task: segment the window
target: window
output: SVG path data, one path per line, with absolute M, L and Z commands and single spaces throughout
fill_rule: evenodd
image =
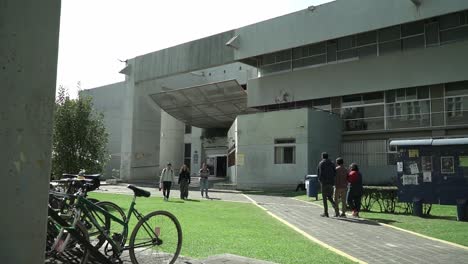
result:
M 317 99 L 312 101 L 312 104 L 314 108 L 317 108 L 323 110 L 330 111 L 331 109 L 331 99 L 329 98 L 324 98 L 322 99 Z
M 401 36 L 400 27 L 401 26 L 395 26 L 387 28 L 386 28 L 379 30 L 379 43 L 381 43 L 394 40 L 399 40 Z
M 291 144 L 295 143 L 295 139 L 275 139 L 275 144 Z
M 362 141 L 355 141 L 343 142 L 341 152 L 345 163 L 349 163 L 353 162 L 357 163 L 361 167 L 369 167 L 384 166 L 388 164 L 387 151 L 387 140 L 364 140 Z
M 191 134 L 192 132 L 192 126 L 187 124 L 185 126 L 185 134 Z
M 415 87 L 403 89 L 391 90 L 386 92 L 386 121 L 387 129 L 407 128 L 414 127 L 425 127 L 430 126 L 430 111 L 429 88 L 430 87 L 425 86 L 421 87 Z
M 440 43 L 447 43 L 455 41 L 460 40 L 468 39 L 468 12 L 466 11 L 464 12 L 460 12 L 447 15 L 443 16 L 439 18 L 440 30 Z
M 283 138 L 285 139 L 275 139 L 274 156 L 274 163 L 277 164 L 295 164 L 295 156 L 296 158 L 295 149 L 295 139 L 287 138 Z
M 275 164 L 295 164 L 295 147 L 291 146 L 293 147 L 275 147 Z
M 468 81 L 461 82 L 449 83 L 445 85 L 445 107 L 446 115 L 445 113 L 446 121 L 447 125 L 468 125 Z
M 343 96 L 342 99 L 342 104 L 344 107 L 349 106 L 359 105 L 366 104 L 382 103 L 384 98 L 384 96 L 382 92 L 372 92 L 374 93 L 359 94 Z
M 373 92 L 375 93 L 371 93 L 343 96 L 342 99 L 342 109 L 341 116 L 344 121 L 344 130 L 347 131 L 374 130 L 381 130 L 385 128 L 384 121 L 384 94 L 381 92 Z

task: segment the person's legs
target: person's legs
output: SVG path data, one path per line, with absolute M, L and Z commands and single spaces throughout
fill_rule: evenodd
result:
M 167 191 L 167 199 L 169 199 L 170 192 L 171 190 L 172 182 L 168 182 Z
M 346 194 L 347 190 L 345 188 L 335 189 L 335 201 L 337 204 L 338 207 L 340 201 L 342 205 L 342 212 L 341 216 L 345 216 L 346 208 Z M 336 195 L 337 194 L 339 195 Z
M 205 179 L 203 178 L 201 178 L 200 181 L 200 186 L 201 196 L 204 197 L 204 183 Z
M 322 215 L 323 216 L 328 216 L 328 206 L 327 202 L 328 190 L 327 185 L 322 184 L 322 198 L 323 202 L 324 212 Z
M 185 192 L 186 184 L 187 184 L 186 180 L 181 180 L 180 185 L 180 199 L 184 199 L 185 197 Z
M 359 217 L 359 213 L 361 208 L 361 200 L 362 196 L 360 194 L 358 197 L 357 195 L 355 199 L 356 213 L 357 211 L 356 216 Z
M 167 198 L 167 182 L 165 181 L 164 180 L 162 185 L 163 192 L 163 196 L 165 201 Z
M 336 212 L 336 205 L 332 198 L 333 194 L 333 186 L 331 185 L 322 185 L 322 195 L 324 208 L 324 212 L 322 216 L 324 216 L 328 217 L 328 207 L 327 200 L 331 202 L 331 204 L 335 210 L 335 214 Z
M 332 193 L 331 191 L 328 196 L 328 198 L 331 204 L 335 211 L 335 216 L 338 217 L 339 215 L 339 211 L 337 203 L 333 200 Z

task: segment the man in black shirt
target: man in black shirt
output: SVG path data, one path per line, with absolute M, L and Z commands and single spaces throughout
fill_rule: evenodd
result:
M 336 174 L 335 165 L 328 159 L 328 155 L 325 151 L 322 154 L 322 159 L 318 165 L 317 172 L 318 178 L 321 184 L 322 190 L 322 197 L 323 199 L 324 213 L 320 215 L 323 217 L 329 217 L 327 199 L 331 202 L 332 205 L 335 210 L 335 216 L 338 217 L 339 215 L 339 211 L 337 206 L 332 197 L 333 195 L 333 188 L 335 184 L 335 172 Z

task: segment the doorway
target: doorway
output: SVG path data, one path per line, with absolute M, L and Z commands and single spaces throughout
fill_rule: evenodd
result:
M 220 156 L 216 157 L 216 176 L 219 177 L 226 177 L 227 173 L 227 157 L 225 156 Z
M 210 172 L 210 176 L 222 177 L 226 177 L 227 175 L 227 156 L 225 155 L 216 155 L 214 156 L 210 156 L 206 158 L 207 169 L 208 168 Z

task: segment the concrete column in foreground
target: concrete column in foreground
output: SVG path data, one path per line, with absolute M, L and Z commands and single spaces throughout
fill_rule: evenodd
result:
M 60 0 L 43 1 L 27 0 L 0 0 L 0 7 L 0 173 L 2 189 L 0 195 L 3 207 L 0 234 L 0 263 L 44 263 L 44 256 L 46 232 L 48 185 L 50 177 L 51 157 L 52 123 L 55 94 L 60 16 Z

